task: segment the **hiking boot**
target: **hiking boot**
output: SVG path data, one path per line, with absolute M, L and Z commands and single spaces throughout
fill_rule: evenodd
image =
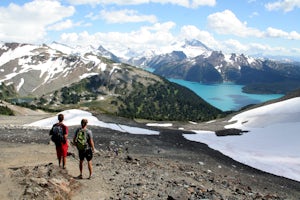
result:
M 83 179 L 83 177 L 84 176 L 80 175 L 75 178 L 77 179 Z

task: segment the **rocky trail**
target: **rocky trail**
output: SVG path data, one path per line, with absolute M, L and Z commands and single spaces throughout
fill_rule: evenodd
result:
M 89 127 L 93 132 L 96 148 L 98 152 L 94 154 L 93 163 L 94 174 L 91 180 L 87 179 L 88 173 L 86 161 L 84 167 L 84 179 L 75 178 L 79 175 L 77 150 L 70 144 L 69 149 L 69 155 L 67 159 L 67 169 L 58 168 L 54 145 L 50 142 L 47 129 L 25 128 L 21 125 L 39 117 L 21 116 L 5 117 L 1 116 L 0 131 L 0 178 L 0 199 L 101 199 L 105 200 L 110 199 L 151 199 L 202 200 L 206 199 L 217 200 L 225 199 L 232 200 L 257 199 L 261 200 L 272 199 L 284 199 L 295 200 L 300 198 L 300 183 L 295 181 L 280 177 L 251 168 L 235 161 L 214 150 L 210 149 L 207 145 L 186 140 L 182 136 L 182 131 L 159 128 L 160 135 L 139 135 L 123 133 L 99 127 Z M 73 135 L 76 127 L 70 127 L 69 140 Z M 100 120 L 113 121 L 102 116 Z M 128 125 L 139 126 L 133 122 L 128 122 Z M 126 121 L 118 121 L 124 125 Z

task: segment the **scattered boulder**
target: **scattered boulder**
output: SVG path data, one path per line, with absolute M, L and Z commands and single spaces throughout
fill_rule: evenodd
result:
M 249 131 L 244 131 L 240 129 L 230 128 L 232 129 L 224 129 L 215 131 L 215 134 L 218 136 L 223 136 L 238 135 L 243 135 L 241 134 L 245 133 Z
M 71 199 L 73 193 L 80 188 L 81 184 L 68 174 L 67 171 L 56 166 L 51 163 L 44 165 L 39 165 L 31 167 L 26 166 L 14 168 L 11 168 L 11 175 L 18 183 L 24 187 L 24 191 L 23 194 L 22 199 L 34 199 L 38 200 L 51 199 Z

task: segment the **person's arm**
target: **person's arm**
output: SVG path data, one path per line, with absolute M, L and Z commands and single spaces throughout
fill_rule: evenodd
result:
M 64 141 L 67 141 L 68 139 L 68 127 L 64 125 L 65 132 L 64 137 Z
M 91 137 L 90 142 L 92 150 L 93 153 L 95 150 L 94 146 L 94 142 L 92 138 Z
M 89 135 L 89 143 L 92 150 L 94 152 L 95 149 L 94 144 L 92 132 L 90 130 Z
M 73 138 L 73 144 L 76 144 L 76 138 L 78 130 L 76 130 Z

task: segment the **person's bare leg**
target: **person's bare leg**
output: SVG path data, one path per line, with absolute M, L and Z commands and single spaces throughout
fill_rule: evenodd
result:
M 58 162 L 60 168 L 61 165 L 61 157 L 58 157 Z
M 93 169 L 92 164 L 92 160 L 88 161 L 89 177 L 90 178 L 91 178 Z
M 67 168 L 66 167 L 66 157 L 63 157 L 62 161 L 63 159 L 63 169 Z
M 80 160 L 79 164 L 80 174 L 82 177 L 83 165 L 83 161 L 85 160 Z

